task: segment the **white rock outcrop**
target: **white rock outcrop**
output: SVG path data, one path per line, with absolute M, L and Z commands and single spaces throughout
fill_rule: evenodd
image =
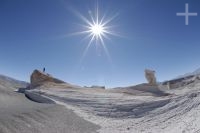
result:
M 153 70 L 145 69 L 145 76 L 147 80 L 150 85 L 157 85 L 155 74 L 155 71 Z

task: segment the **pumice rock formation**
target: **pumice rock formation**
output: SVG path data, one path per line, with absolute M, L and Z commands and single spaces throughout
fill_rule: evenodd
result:
M 157 85 L 156 81 L 155 72 L 154 70 L 145 69 L 145 76 L 147 80 L 150 85 Z
M 59 83 L 65 83 L 65 82 L 58 79 L 54 78 L 48 74 L 42 72 L 38 70 L 34 70 L 33 73 L 32 73 L 30 78 L 31 86 L 32 87 L 38 86 L 46 82 Z

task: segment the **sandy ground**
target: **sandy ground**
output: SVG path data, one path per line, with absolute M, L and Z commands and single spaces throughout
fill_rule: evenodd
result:
M 13 90 L 0 85 L 0 133 L 95 133 L 97 129 L 101 128 L 100 127 L 90 122 L 89 122 L 78 116 L 71 110 L 67 109 L 63 106 L 54 104 L 49 104 L 39 103 L 33 102 L 29 100 L 22 94 L 14 92 Z
M 143 95 L 137 92 L 136 95 L 132 95 L 125 93 L 109 91 L 105 91 L 100 89 L 95 89 L 91 90 L 89 89 L 54 87 L 53 86 L 46 88 L 39 88 L 33 91 L 46 96 L 53 100 L 57 103 L 65 106 L 66 108 L 71 109 L 78 115 L 91 122 L 102 127 L 97 131 L 101 133 L 108 133 L 112 132 L 119 133 L 161 133 L 200 133 L 200 126 L 198 125 L 200 121 L 200 84 L 196 84 L 173 90 L 166 90 L 167 93 L 171 93 L 173 95 L 165 96 Z M 148 94 L 144 90 L 143 93 Z

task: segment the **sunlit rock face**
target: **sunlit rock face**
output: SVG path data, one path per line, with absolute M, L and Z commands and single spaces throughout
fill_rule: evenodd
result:
M 30 79 L 31 85 L 32 87 L 44 84 L 46 82 L 61 83 L 65 83 L 65 82 L 58 79 L 54 78 L 48 74 L 46 73 L 44 73 L 38 70 L 34 70 L 32 74 L 31 75 Z
M 157 85 L 156 81 L 155 72 L 154 70 L 145 69 L 145 76 L 147 80 L 150 85 Z

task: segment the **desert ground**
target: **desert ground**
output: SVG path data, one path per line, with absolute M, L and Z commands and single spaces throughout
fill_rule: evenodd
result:
M 1 85 L 0 88 L 0 133 L 7 133 L 13 132 L 20 133 L 57 133 L 96 133 L 94 132 L 103 133 L 152 133 L 200 133 L 200 128 L 199 124 L 200 120 L 200 80 L 196 79 L 191 82 L 189 78 L 186 80 L 176 81 L 181 82 L 179 87 L 171 89 L 167 89 L 167 87 L 161 84 L 157 86 L 152 86 L 148 84 L 141 84 L 136 86 L 112 88 L 108 89 L 89 87 L 86 88 L 66 83 L 45 82 L 30 89 L 25 89 L 23 93 L 15 92 L 16 87 Z
M 100 126 L 101 128 L 97 131 L 101 133 L 108 133 L 112 132 L 121 133 L 143 133 L 154 133 L 158 132 L 167 133 L 171 132 L 178 133 L 187 132 L 196 133 L 200 132 L 198 124 L 200 120 L 198 117 L 200 115 L 199 110 L 200 110 L 199 103 L 200 105 L 199 84 L 191 85 L 184 88 L 180 88 L 175 90 L 166 90 L 167 95 L 158 93 L 158 95 L 156 91 L 152 92 L 142 91 L 134 91 L 134 86 L 131 95 L 130 92 L 132 90 L 122 92 L 118 90 L 109 90 L 95 89 L 71 88 L 59 87 L 61 86 L 48 87 L 48 89 L 41 87 L 35 90 L 30 91 L 34 93 L 40 94 L 49 98 L 57 103 L 57 104 L 64 105 L 66 108 L 71 109 L 78 115 L 88 121 Z M 145 85 L 141 85 L 141 87 Z
M 10 81 L 5 80 L 0 82 L 0 133 L 84 133 L 82 132 L 89 133 L 97 132 L 95 131 L 101 127 L 99 126 L 91 123 L 78 116 L 71 110 L 59 105 L 54 104 L 42 103 L 33 102 L 33 101 L 27 99 L 24 94 L 15 92 L 16 86 L 13 82 L 10 85 Z M 22 86 L 20 87 L 24 87 L 23 83 L 22 85 L 18 84 L 17 87 Z

